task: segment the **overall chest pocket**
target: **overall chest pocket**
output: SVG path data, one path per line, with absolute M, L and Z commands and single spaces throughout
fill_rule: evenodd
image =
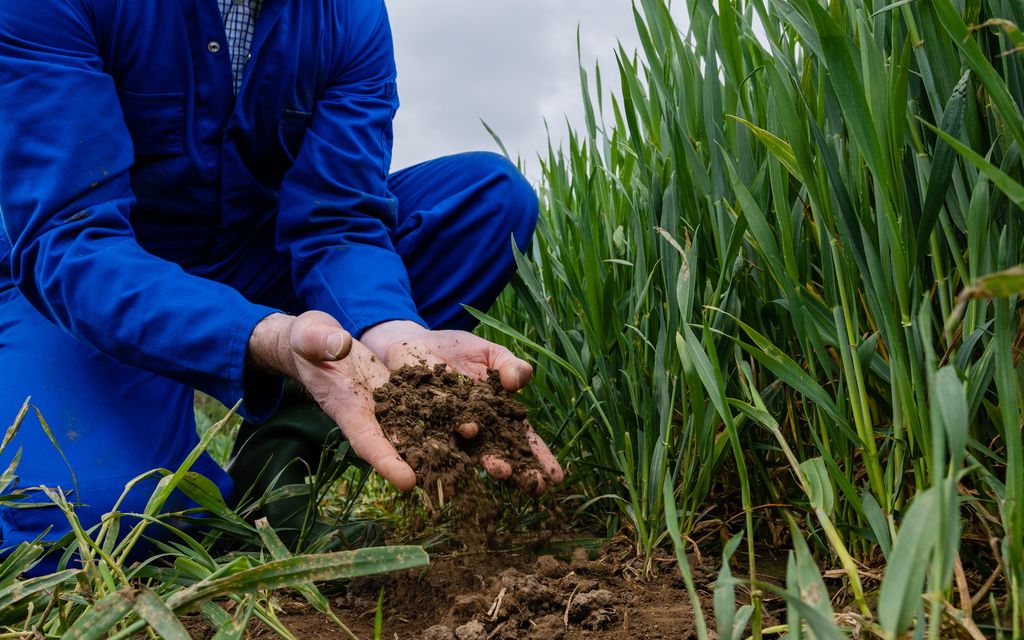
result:
M 278 136 L 281 147 L 285 155 L 291 163 L 295 162 L 299 154 L 304 137 L 312 119 L 312 113 L 290 109 L 284 109 L 280 111 L 279 119 Z
M 135 155 L 172 155 L 182 153 L 184 148 L 185 111 L 185 94 L 180 92 L 170 93 L 138 93 L 118 89 L 119 97 L 125 121 L 132 138 Z

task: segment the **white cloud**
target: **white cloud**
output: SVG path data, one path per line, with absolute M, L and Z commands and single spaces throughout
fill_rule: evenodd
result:
M 598 60 L 607 86 L 618 84 L 613 54 L 619 39 L 628 52 L 638 47 L 630 0 L 389 0 L 389 9 L 394 35 L 402 106 L 396 119 L 394 170 L 440 155 L 470 150 L 498 150 L 479 120 L 484 120 L 500 135 L 513 158 L 520 156 L 526 161 L 528 176 L 536 179 L 538 171 L 536 156 L 546 150 L 545 118 L 557 145 L 564 136 L 566 117 L 577 130 L 582 127 L 583 117 L 576 47 L 576 31 L 580 28 L 582 62 L 589 72 Z

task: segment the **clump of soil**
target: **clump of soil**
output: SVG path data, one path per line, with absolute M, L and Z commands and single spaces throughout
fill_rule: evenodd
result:
M 345 585 L 319 585 L 337 615 L 360 638 L 373 638 L 379 596 L 383 588 L 383 638 L 403 640 L 591 640 L 697 640 L 693 610 L 673 558 L 667 555 L 657 557 L 658 575 L 645 577 L 642 563 L 627 546 L 612 543 L 593 556 L 584 549 L 576 549 L 571 557 L 506 553 L 476 552 L 432 557 L 430 566 L 386 575 L 356 578 Z M 298 638 L 315 640 L 339 637 L 338 626 L 312 608 L 298 592 L 282 591 L 273 596 L 280 620 Z M 714 561 L 693 560 L 691 567 L 704 615 L 713 615 L 713 584 L 717 574 Z M 763 626 L 774 626 L 785 611 L 785 602 L 766 593 Z M 216 630 L 198 613 L 186 621 L 193 638 L 210 639 Z M 253 622 L 243 637 L 248 640 L 278 637 L 261 622 Z M 785 579 L 778 576 L 761 576 L 778 584 Z M 740 603 L 745 601 L 742 589 L 737 594 Z
M 634 640 L 639 637 L 657 640 L 692 638 L 692 614 L 685 594 L 670 574 L 654 582 L 633 582 L 618 575 L 622 568 L 609 559 L 570 563 L 552 556 L 531 557 L 514 554 L 474 553 L 431 558 L 431 566 L 388 575 L 357 578 L 335 594 L 320 585 L 337 615 L 360 638 L 374 637 L 374 621 L 379 594 L 383 588 L 383 638 L 405 640 L 576 640 L 591 638 L 610 640 Z M 338 629 L 327 617 L 313 610 L 299 594 L 285 591 L 275 595 L 281 621 L 296 637 L 314 639 L 339 637 Z M 214 629 L 199 615 L 191 617 L 188 627 L 194 638 L 211 639 Z M 248 640 L 276 637 L 261 622 L 254 622 L 244 636 Z M 714 578 L 709 570 L 706 581 Z
M 461 492 L 467 485 L 478 481 L 476 470 L 481 456 L 493 456 L 508 462 L 515 475 L 540 467 L 531 452 L 527 439 L 526 408 L 501 386 L 497 372 L 491 371 L 486 382 L 473 380 L 448 369 L 443 363 L 430 367 L 424 365 L 403 367 L 393 372 L 388 383 L 374 391 L 377 419 L 402 456 L 416 472 L 418 485 L 431 494 L 437 493 L 442 503 Z M 455 432 L 459 426 L 475 422 L 478 428 L 478 435 L 470 440 Z
M 575 640 L 598 637 L 606 640 L 665 639 L 694 639 L 695 629 L 687 595 L 669 558 L 662 576 L 648 580 L 631 578 L 634 574 L 631 562 L 604 554 L 593 560 L 580 548 L 570 561 L 550 555 L 535 557 L 506 554 L 497 555 L 477 554 L 432 558 L 431 567 L 380 577 L 358 578 L 350 584 L 345 595 L 334 601 L 341 616 L 361 638 L 363 632 L 372 632 L 373 614 L 380 590 L 384 589 L 384 637 L 407 640 Z M 705 613 L 712 611 L 710 584 L 715 578 L 713 568 L 696 567 L 695 572 Z

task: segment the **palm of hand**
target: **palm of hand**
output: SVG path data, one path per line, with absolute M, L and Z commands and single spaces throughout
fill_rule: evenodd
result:
M 532 367 L 506 349 L 468 332 L 455 330 L 432 331 L 398 342 L 390 347 L 387 354 L 387 367 L 393 370 L 401 366 L 424 364 L 428 366 L 444 363 L 457 372 L 479 380 L 486 380 L 489 369 L 498 370 L 501 376 L 502 386 L 511 391 L 516 391 L 526 386 L 532 376 Z
M 444 330 L 426 332 L 397 342 L 388 350 L 387 363 L 392 370 L 403 365 L 425 364 L 429 366 L 444 363 L 457 372 L 485 381 L 489 370 L 497 370 L 503 387 L 510 391 L 518 391 L 527 385 L 532 375 L 532 367 L 505 348 L 463 331 Z M 535 494 L 543 492 L 547 483 L 560 484 L 564 478 L 563 471 L 551 451 L 531 426 L 527 425 L 527 442 L 542 470 L 530 470 L 517 474 L 515 479 L 523 490 Z M 479 462 L 491 476 L 500 479 L 512 478 L 513 470 L 509 463 L 496 456 L 483 456 Z M 457 425 L 457 429 L 464 435 L 477 433 L 477 425 Z
M 295 375 L 329 416 L 338 424 L 355 453 L 401 490 L 411 490 L 417 481 L 413 470 L 402 460 L 376 420 L 373 390 L 388 381 L 389 371 L 405 365 L 434 365 L 442 363 L 462 374 L 484 381 L 490 369 L 498 370 L 502 386 L 516 392 L 528 383 L 532 375 L 532 367 L 505 348 L 463 331 L 422 331 L 394 341 L 386 350 L 385 362 L 381 362 L 364 344 L 353 341 L 347 356 L 339 360 L 321 360 L 307 355 L 323 351 L 323 327 L 317 328 L 314 321 L 325 321 L 317 312 L 308 312 L 294 324 L 291 338 Z M 561 467 L 544 442 L 528 425 L 526 438 L 541 468 L 517 474 L 516 481 L 525 491 L 537 494 L 543 492 L 547 483 L 559 484 L 564 476 Z M 511 477 L 514 471 L 507 462 L 494 456 L 484 456 L 480 462 L 489 474 L 502 480 Z M 477 432 L 477 425 L 452 425 L 462 436 L 473 437 Z
M 414 487 L 416 480 L 414 472 L 402 459 L 382 431 L 376 419 L 373 390 L 386 382 L 389 375 L 388 368 L 362 344 L 353 341 L 350 353 L 343 359 L 336 361 L 314 361 L 295 353 L 296 376 L 329 417 L 336 422 L 355 453 L 401 490 L 408 491 Z
M 302 358 L 296 360 L 300 378 L 312 396 L 329 415 L 342 414 L 352 407 L 357 407 L 372 414 L 373 406 L 373 390 L 385 383 L 388 378 L 388 370 L 365 346 L 353 341 L 352 350 L 344 360 L 329 362 L 311 362 Z

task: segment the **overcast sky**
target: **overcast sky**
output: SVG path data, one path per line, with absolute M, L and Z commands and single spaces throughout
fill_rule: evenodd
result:
M 576 29 L 581 27 L 582 59 L 589 71 L 600 60 L 605 83 L 618 78 L 613 59 L 617 39 L 631 52 L 638 47 L 630 0 L 388 0 L 397 58 L 401 107 L 395 122 L 394 170 L 432 157 L 468 150 L 498 150 L 479 120 L 485 120 L 503 140 L 513 158 L 520 155 L 527 163 L 528 177 L 538 178 L 537 153 L 546 150 L 545 118 L 556 143 L 564 138 L 566 116 L 577 130 L 582 124 L 582 104 L 576 53 Z

